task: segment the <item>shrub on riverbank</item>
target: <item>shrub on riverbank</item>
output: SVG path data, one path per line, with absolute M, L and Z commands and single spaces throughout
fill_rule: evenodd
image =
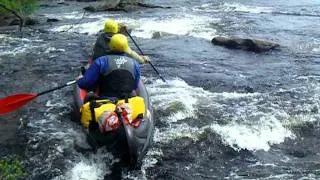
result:
M 20 0 L 16 1 L 10 0 L 0 0 L 0 5 L 2 6 L 0 9 L 0 13 L 3 14 L 8 14 L 8 10 L 12 10 L 13 11 L 18 15 L 22 17 L 25 17 L 33 13 L 37 10 L 38 6 L 38 1 L 36 0 Z
M 24 24 L 26 19 L 38 9 L 38 0 L 15 0 L 17 1 L 9 0 L 0 0 L 0 18 L 1 22 L 0 25 L 10 25 L 16 19 L 17 19 L 21 22 L 19 23 L 20 29 Z
M 26 176 L 26 173 L 23 167 L 20 162 L 16 159 L 12 160 L 8 159 L 0 159 L 0 179 L 12 180 L 21 179 Z

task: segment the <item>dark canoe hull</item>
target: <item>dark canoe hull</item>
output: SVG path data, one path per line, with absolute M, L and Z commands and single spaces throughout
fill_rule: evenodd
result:
M 146 154 L 148 149 L 151 145 L 154 132 L 154 120 L 153 111 L 149 97 L 144 85 L 141 80 L 139 83 L 139 87 L 137 90 L 137 95 L 144 98 L 146 109 L 145 116 L 143 120 L 138 128 L 134 128 L 129 125 L 122 124 L 122 125 L 116 132 L 112 132 L 105 134 L 101 134 L 98 129 L 96 130 L 88 130 L 88 140 L 90 145 L 95 146 L 104 146 L 104 145 L 118 155 L 120 155 L 123 160 L 128 163 L 132 166 L 139 166 L 142 160 Z M 87 93 L 76 85 L 74 95 L 74 118 L 80 121 L 80 114 L 79 110 L 83 103 L 83 100 L 86 94 Z

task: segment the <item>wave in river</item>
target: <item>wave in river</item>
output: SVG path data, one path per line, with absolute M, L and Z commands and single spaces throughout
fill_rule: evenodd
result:
M 221 5 L 222 4 L 212 3 L 208 3 L 206 4 L 202 4 L 204 5 L 194 7 L 193 10 L 200 12 L 239 12 L 255 14 L 259 14 L 264 13 L 280 15 L 297 16 L 313 16 L 318 17 L 320 16 L 319 5 L 307 6 L 309 5 L 285 6 L 274 6 L 274 5 L 269 7 L 267 6 L 256 6 L 248 5 L 241 3 L 225 3 Z
M 238 3 L 225 3 L 220 7 L 224 10 L 223 11 L 231 12 L 230 11 L 242 12 L 255 13 L 253 14 L 264 13 L 270 13 L 272 12 L 272 8 L 270 7 L 264 7 L 254 6 L 246 5 Z
M 261 112 L 256 106 L 261 102 L 265 95 L 258 93 L 238 93 L 234 92 L 230 93 L 226 92 L 218 93 L 214 93 L 206 91 L 201 88 L 190 86 L 181 79 L 170 80 L 167 86 L 162 82 L 158 81 L 148 86 L 148 91 L 150 92 L 156 111 L 162 111 L 162 114 L 166 114 L 159 121 L 169 124 L 167 126 L 156 129 L 154 140 L 157 142 L 166 143 L 179 138 L 186 137 L 196 140 L 209 129 L 220 135 L 226 145 L 230 146 L 237 150 L 241 149 L 256 150 L 268 150 L 271 144 L 282 143 L 286 137 L 295 137 L 285 126 L 282 121 L 288 116 L 277 109 L 271 109 L 272 113 Z M 209 120 L 200 118 L 198 112 L 200 110 L 208 109 L 221 113 L 226 118 L 219 121 L 225 121 L 220 124 L 214 116 L 205 116 L 205 118 L 212 118 Z M 200 126 L 193 122 L 197 120 L 199 125 L 202 121 L 210 121 L 208 125 Z M 229 103 L 234 104 L 230 109 Z
M 105 16 L 101 15 L 92 17 L 90 16 L 85 18 L 99 18 L 98 20 L 82 23 L 71 25 L 63 25 L 52 28 L 51 30 L 57 32 L 61 32 L 66 31 L 83 33 L 94 34 L 98 33 L 102 28 L 104 23 L 107 18 L 115 18 L 118 22 L 127 24 L 129 28 L 133 28 L 132 35 L 139 37 L 146 38 L 152 38 L 154 32 L 160 32 L 177 35 L 184 35 L 202 38 L 210 39 L 214 36 L 216 32 L 209 24 L 219 22 L 219 20 L 211 17 L 205 16 L 197 16 L 185 14 L 180 17 L 176 17 L 154 18 L 149 18 L 137 20 L 130 18 L 124 18 Z
M 140 26 L 133 31 L 133 35 L 144 38 L 151 38 L 154 32 L 160 32 L 177 35 L 183 35 L 196 37 L 200 38 L 211 39 L 216 33 L 215 29 L 211 28 L 209 24 L 214 22 L 216 23 L 221 20 L 207 16 L 197 16 L 185 14 L 180 17 L 170 17 L 159 19 L 141 19 L 139 22 Z
M 35 40 L 24 38 L 15 38 L 0 34 L 0 56 L 7 55 L 16 55 L 18 54 L 27 52 L 33 49 L 38 47 L 42 47 L 46 46 L 46 43 L 42 43 L 44 42 L 41 40 Z

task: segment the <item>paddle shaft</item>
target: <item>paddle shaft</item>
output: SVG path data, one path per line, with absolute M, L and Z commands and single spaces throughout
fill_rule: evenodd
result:
M 60 89 L 64 88 L 65 87 L 73 84 L 77 82 L 76 80 L 72 81 L 71 81 L 65 84 L 51 89 L 43 91 L 37 94 L 37 96 L 38 96 L 49 93 L 50 92 Z
M 39 96 L 62 88 L 73 84 L 77 82 L 76 80 L 72 81 L 71 81 L 65 84 L 48 90 L 38 93 L 23 93 L 11 95 L 0 99 L 0 115 L 2 115 L 13 111 L 18 109 L 34 99 Z
M 144 54 L 133 38 L 127 30 L 126 28 L 125 31 L 130 38 L 138 49 L 143 56 Z M 148 62 L 159 76 L 165 83 L 166 81 L 158 71 L 153 64 L 149 61 Z

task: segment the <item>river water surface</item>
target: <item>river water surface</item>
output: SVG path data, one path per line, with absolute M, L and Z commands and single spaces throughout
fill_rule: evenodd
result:
M 59 18 L 60 22 L 25 28 L 22 40 L 14 30 L 0 33 L 0 70 L 2 77 L 0 83 L 0 97 L 22 92 L 39 92 L 69 81 L 76 77 L 80 67 L 88 58 L 97 34 L 102 29 L 105 18 L 113 18 L 128 25 L 132 30 L 132 34 L 143 51 L 150 56 L 153 63 L 169 83 L 163 83 L 149 65 L 142 65 L 143 78 L 152 101 L 157 121 L 153 144 L 143 162 L 141 169 L 132 171 L 123 168 L 121 172 L 112 167 L 118 160 L 103 148 L 99 149 L 97 153 L 79 151 L 75 146 L 88 147 L 84 134 L 79 126 L 70 120 L 72 97 L 72 88 L 66 88 L 38 98 L 20 110 L 6 117 L 27 122 L 26 127 L 21 129 L 25 139 L 24 162 L 29 173 L 28 179 L 85 179 L 89 180 L 102 179 L 114 173 L 126 179 L 320 179 L 320 118 L 319 114 L 320 100 L 320 65 L 320 0 L 310 0 L 306 2 L 296 0 L 271 0 L 262 2 L 257 0 L 236 1 L 182 0 L 173 1 L 165 0 L 151 1 L 156 5 L 171 6 L 171 9 L 143 9 L 137 12 L 127 13 L 123 12 L 83 13 L 82 9 L 86 4 L 57 5 L 52 7 L 40 7 L 39 12 L 41 18 Z M 279 50 L 259 54 L 238 50 L 232 50 L 212 45 L 209 41 L 216 36 L 235 36 L 268 40 L 281 44 Z M 151 38 L 155 32 L 160 32 L 160 38 Z

